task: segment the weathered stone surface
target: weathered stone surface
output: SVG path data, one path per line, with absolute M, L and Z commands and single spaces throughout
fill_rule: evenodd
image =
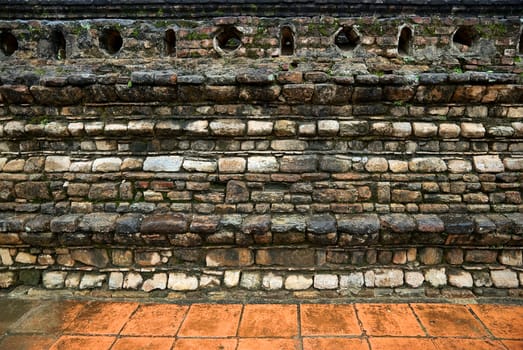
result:
M 341 173 L 349 171 L 351 167 L 351 160 L 343 157 L 344 156 L 325 156 L 321 158 L 319 164 L 320 170 L 330 172 Z
M 228 270 L 224 272 L 224 285 L 228 288 L 232 288 L 238 286 L 240 279 L 241 272 L 238 270 Z
M 210 267 L 227 266 L 248 266 L 254 264 L 254 259 L 253 254 L 251 250 L 246 248 L 230 248 L 228 249 L 213 249 L 208 252 L 206 256 L 206 265 Z
M 443 221 L 437 215 L 429 214 L 422 214 L 414 216 L 417 223 L 417 228 L 420 232 L 435 233 L 443 232 L 445 228 Z
M 421 287 L 425 279 L 423 273 L 416 271 L 406 271 L 405 274 L 405 283 L 409 286 L 414 288 L 418 288 Z
M 340 275 L 339 284 L 340 289 L 358 289 L 362 287 L 364 283 L 364 278 L 363 273 L 359 272 L 353 272 L 346 275 Z
M 330 233 L 336 232 L 336 219 L 332 215 L 326 214 L 319 215 L 314 215 L 308 218 L 307 223 L 307 232 L 317 235 L 322 235 Z
M 490 274 L 491 274 L 492 282 L 496 288 L 518 288 L 518 280 L 517 273 L 511 270 L 492 270 Z
M 461 123 L 461 128 L 460 126 L 462 136 L 468 138 L 480 138 L 484 136 L 486 131 L 484 127 L 481 123 L 469 123 L 463 122 L 465 123 Z
M 140 231 L 141 223 L 143 219 L 143 215 L 130 213 L 120 216 L 116 220 L 115 232 L 119 234 L 132 234 L 136 233 Z
M 280 163 L 280 172 L 288 172 L 292 173 L 294 172 L 299 173 L 308 172 L 312 172 L 316 171 L 318 162 L 316 155 L 303 155 L 299 156 L 283 156 Z
M 45 167 L 45 171 L 48 172 L 64 172 L 69 171 L 69 170 L 71 163 L 70 157 L 66 156 L 49 156 L 46 158 Z
M 278 162 L 275 157 L 271 156 L 253 156 L 248 158 L 247 167 L 248 171 L 258 173 L 265 173 L 276 172 L 279 170 L 279 166 Z
M 119 272 L 111 272 L 109 276 L 108 285 L 109 289 L 111 290 L 115 290 L 122 289 L 123 285 L 124 276 L 123 273 Z
M 450 269 L 448 272 L 448 281 L 449 285 L 454 286 L 460 288 L 469 288 L 473 287 L 473 279 L 471 273 L 467 272 L 468 271 Z
M 248 234 L 259 235 L 264 234 L 270 231 L 271 217 L 267 215 L 259 215 L 255 216 L 249 216 L 244 219 L 242 224 L 241 229 L 243 233 Z
M 369 172 L 386 172 L 388 169 L 388 162 L 385 158 L 377 157 L 373 157 L 375 158 L 370 158 L 365 165 L 365 169 Z
M 182 214 L 156 214 L 152 215 L 146 216 L 142 222 L 141 226 L 140 231 L 145 234 L 178 234 L 187 232 L 188 225 L 186 216 Z
M 108 158 L 99 158 L 95 159 L 92 165 L 92 171 L 97 172 L 116 172 L 120 171 L 121 163 L 122 165 L 122 160 L 119 158 L 114 157 L 110 157 Z
M 443 221 L 445 225 L 445 231 L 449 234 L 471 234 L 474 230 L 474 222 L 468 216 L 456 214 L 451 214 L 447 215 L 439 216 Z
M 445 272 L 445 268 L 433 268 L 425 271 L 424 275 L 425 279 L 431 286 L 435 287 L 439 287 L 443 286 L 447 284 L 447 277 Z
M 211 173 L 216 171 L 217 167 L 216 161 L 207 159 L 191 159 L 185 158 L 183 162 L 183 166 L 184 170 L 191 172 L 207 172 Z
M 520 250 L 504 250 L 500 253 L 499 258 L 499 262 L 502 264 L 512 266 L 522 266 L 523 264 L 523 252 Z
M 240 120 L 234 119 L 225 119 L 223 120 L 217 120 L 213 121 L 209 124 L 210 128 L 212 134 L 220 136 L 240 136 L 244 134 L 246 129 L 245 123 Z
M 45 182 L 37 182 L 30 181 L 28 182 L 20 182 L 15 185 L 14 189 L 16 196 L 24 199 L 31 200 L 47 200 L 51 199 L 49 184 Z
M 447 170 L 447 166 L 443 160 L 439 158 L 432 157 L 430 158 L 414 158 L 409 161 L 409 169 L 414 172 L 429 172 L 427 173 L 443 172 Z
M 196 233 L 206 234 L 210 234 L 216 232 L 219 226 L 220 222 L 220 216 L 214 215 L 204 215 L 200 216 L 194 216 L 190 225 L 190 231 Z
M 246 163 L 247 163 L 245 159 L 240 157 L 229 157 L 227 158 L 220 158 L 218 162 L 218 168 L 220 172 L 225 173 L 242 173 L 244 172 L 246 167 Z
M 314 288 L 322 290 L 323 289 L 337 289 L 339 284 L 338 276 L 334 274 L 316 274 L 314 277 Z
M 374 282 L 375 287 L 397 287 L 403 285 L 403 271 L 399 269 L 379 269 L 375 271 Z
M 67 232 L 72 233 L 76 231 L 78 227 L 78 224 L 82 216 L 77 214 L 70 214 L 68 215 L 64 215 L 53 218 L 50 223 L 50 228 L 52 232 L 61 233 L 65 233 Z
M 126 289 L 138 289 L 142 283 L 143 279 L 141 275 L 137 272 L 130 272 L 125 275 L 125 276 L 123 284 L 123 288 Z
M 13 262 L 9 249 L 0 249 L 0 263 L 4 266 L 9 266 L 13 264 Z
M 475 168 L 478 172 L 483 173 L 495 173 L 504 171 L 504 167 L 503 163 L 500 158 L 496 155 L 487 155 L 483 156 L 474 156 L 473 159 Z
M 87 273 L 85 274 L 84 274 L 81 280 L 79 287 L 79 289 L 88 289 L 99 288 L 102 286 L 106 279 L 106 274 L 101 274 Z
M 380 216 L 380 222 L 382 229 L 389 229 L 393 232 L 400 233 L 413 232 L 416 228 L 416 224 L 414 220 L 411 216 L 404 214 L 389 214 L 387 215 Z
M 419 256 L 420 262 L 426 265 L 435 265 L 441 263 L 443 255 L 443 250 L 439 248 L 427 247 L 426 248 L 422 248 L 419 253 Z
M 63 271 L 44 271 L 42 277 L 43 284 L 45 288 L 50 289 L 56 289 L 63 288 L 67 272 Z
M 274 215 L 271 219 L 271 228 L 272 232 L 278 233 L 297 232 L 305 232 L 306 226 L 305 216 L 295 215 Z
M 308 276 L 302 275 L 291 274 L 286 277 L 284 283 L 285 289 L 290 290 L 305 290 L 309 288 L 313 285 L 313 278 Z
M 143 266 L 155 266 L 160 264 L 162 259 L 159 253 L 154 251 L 140 251 L 135 254 L 135 261 L 138 265 Z
M 115 183 L 109 182 L 107 183 L 98 183 L 92 184 L 89 190 L 88 198 L 92 200 L 113 200 L 117 199 L 118 195 L 118 185 Z
M 262 281 L 262 286 L 264 289 L 271 290 L 277 290 L 282 289 L 283 285 L 283 277 L 282 277 L 271 272 L 263 276 Z
M 271 249 L 261 249 L 256 251 L 256 264 L 261 265 L 265 265 L 294 266 L 298 267 L 303 266 L 313 266 L 315 263 L 315 255 L 313 250 L 307 249 L 298 249 L 276 248 Z
M 258 272 L 250 271 L 246 271 L 241 274 L 240 287 L 243 288 L 250 290 L 257 290 L 260 288 L 261 284 L 261 274 Z
M 358 235 L 365 235 L 378 233 L 380 228 L 380 220 L 376 214 L 362 214 L 360 215 L 346 215 L 348 216 L 341 215 L 337 217 L 338 231 Z
M 167 288 L 178 291 L 185 291 L 196 290 L 198 287 L 198 278 L 195 276 L 188 276 L 184 273 L 169 273 L 168 279 Z
M 159 171 L 168 172 L 178 172 L 182 165 L 183 157 L 177 156 L 157 156 L 153 157 L 147 157 L 143 164 L 143 170 L 146 171 L 161 172 Z
M 91 249 L 75 249 L 71 251 L 71 255 L 73 259 L 82 263 L 90 266 L 94 266 L 100 268 L 106 267 L 110 263 L 109 257 L 105 249 L 98 249 L 95 248 Z
M 91 213 L 83 216 L 78 225 L 78 230 L 87 232 L 104 233 L 111 233 L 115 231 L 116 225 L 116 221 L 119 217 L 119 214 L 105 213 Z

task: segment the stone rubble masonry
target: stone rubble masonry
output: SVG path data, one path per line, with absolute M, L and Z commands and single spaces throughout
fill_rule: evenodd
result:
M 313 16 L 272 18 L 261 16 L 214 17 L 199 11 L 189 18 L 123 20 L 115 18 L 54 21 L 38 11 L 32 20 L 2 18 L 2 31 L 9 31 L 18 39 L 18 49 L 11 56 L 0 53 L 0 118 L 0 289 L 26 285 L 48 288 L 102 291 L 219 298 L 222 292 L 248 296 L 309 297 L 402 295 L 523 297 L 523 204 L 521 183 L 523 171 L 523 90 L 520 19 L 503 12 L 508 9 L 498 4 L 487 11 L 478 4 L 464 6 L 482 15 L 465 19 L 461 14 L 425 14 L 376 17 L 351 13 L 350 18 L 327 16 L 328 3 Z M 282 58 L 278 23 L 293 23 L 293 54 Z M 241 46 L 235 50 L 221 49 L 215 35 L 237 32 Z M 357 43 L 353 49 L 340 45 L 339 26 L 356 28 Z M 66 40 L 65 60 L 45 34 L 59 27 Z M 121 34 L 123 46 L 116 49 L 99 34 L 111 27 Z M 466 46 L 453 34 L 461 28 L 478 30 Z M 398 46 L 400 28 L 415 28 L 409 41 Z M 168 28 L 175 32 L 175 41 L 164 40 Z

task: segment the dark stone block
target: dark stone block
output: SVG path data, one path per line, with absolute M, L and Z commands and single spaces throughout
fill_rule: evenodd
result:
M 250 193 L 249 190 L 244 182 L 232 180 L 227 183 L 226 189 L 226 193 L 225 202 L 227 203 L 231 203 L 248 202 Z
M 465 262 L 482 263 L 495 263 L 497 259 L 497 251 L 493 250 L 467 250 L 465 253 Z
M 360 214 L 362 215 L 339 216 L 337 217 L 338 225 L 338 230 L 341 232 L 353 234 L 358 235 L 365 235 L 378 233 L 380 228 L 380 220 L 376 214 Z
M 91 213 L 83 216 L 78 225 L 78 228 L 80 231 L 97 233 L 114 233 L 116 226 L 116 221 L 119 217 L 119 214 L 105 213 Z
M 68 214 L 70 215 L 65 215 L 53 218 L 50 223 L 50 228 L 52 232 L 61 233 L 72 233 L 76 232 L 78 228 L 78 224 L 82 216 L 78 214 Z
M 419 83 L 425 85 L 434 85 L 439 84 L 446 83 L 448 79 L 448 74 L 444 73 L 423 73 L 419 75 Z
M 117 217 L 115 232 L 118 234 L 127 235 L 136 233 L 140 231 L 140 227 L 143 219 L 143 215 L 138 214 L 134 214 L 126 214 L 118 218 Z
M 50 224 L 51 220 L 53 217 L 49 215 L 37 215 L 27 220 L 25 224 L 26 230 L 27 231 L 32 233 L 43 232 L 48 232 L 50 229 Z
M 336 219 L 332 215 L 328 214 L 317 214 L 319 215 L 314 215 L 308 218 L 307 223 L 307 232 L 316 235 L 324 235 L 335 232 L 337 231 L 336 226 Z
M 147 216 L 143 221 L 141 227 L 141 232 L 145 234 L 169 234 L 186 233 L 188 224 L 186 216 L 182 214 L 159 214 Z
M 251 70 L 253 71 L 244 72 L 237 74 L 236 77 L 237 82 L 241 84 L 272 84 L 275 80 L 275 76 L 270 72 L 263 70 Z
M 433 233 L 437 233 L 442 232 L 446 229 L 443 222 L 437 215 L 425 214 L 417 215 L 416 214 L 415 219 L 417 223 L 417 228 L 420 232 Z
M 246 234 L 250 234 L 259 235 L 264 234 L 270 231 L 271 219 L 270 215 L 261 215 L 257 216 L 250 216 L 244 219 L 241 227 L 241 231 Z
M 356 87 L 353 92 L 352 97 L 353 102 L 376 102 L 381 100 L 382 94 L 382 89 L 378 87 Z
M 475 228 L 475 232 L 479 234 L 486 234 L 491 232 L 495 232 L 496 228 L 496 226 L 494 222 L 489 218 L 485 215 L 476 215 L 473 217 Z
M 190 231 L 196 233 L 206 234 L 210 234 L 215 233 L 218 229 L 220 221 L 220 217 L 215 215 L 211 215 L 207 216 L 194 216 L 190 225 Z
M 256 251 L 256 264 L 263 265 L 297 266 L 301 267 L 304 266 L 315 266 L 315 251 L 312 249 L 275 249 L 262 249 Z
M 15 192 L 17 197 L 29 200 L 47 200 L 51 199 L 49 188 L 47 182 L 34 182 L 30 181 L 28 182 L 23 182 L 15 184 Z
M 21 232 L 20 237 L 24 243 L 28 244 L 32 246 L 40 246 L 44 247 L 51 246 L 55 246 L 57 242 L 56 238 L 56 234 L 52 232 Z
M 20 270 L 19 273 L 19 280 L 23 285 L 36 286 L 40 284 L 41 276 L 41 272 L 42 271 L 30 269 L 32 270 Z
M 413 232 L 416 228 L 416 224 L 414 220 L 410 215 L 404 214 L 388 214 L 380 217 L 380 221 L 382 230 L 391 230 L 392 232 L 399 233 Z
M 215 249 L 211 250 L 207 253 L 206 260 L 206 265 L 211 267 L 228 266 L 251 266 L 254 262 L 253 253 L 250 249 L 244 248 L 230 248 L 228 249 Z
M 49 87 L 41 86 L 31 86 L 30 91 L 34 97 L 37 102 L 43 105 L 54 106 L 71 105 L 76 104 L 82 100 L 84 95 L 83 91 L 80 87 L 67 86 L 60 88 Z
M 314 172 L 317 170 L 317 165 L 318 161 L 316 155 L 301 155 L 299 156 L 283 156 L 280 162 L 280 171 L 285 172 L 293 173 Z
M 465 215 L 453 214 L 446 215 L 440 216 L 445 225 L 445 229 L 446 233 L 451 234 L 471 234 L 474 230 L 474 223 L 471 218 Z
M 109 257 L 105 249 L 75 249 L 71 251 L 71 255 L 73 259 L 82 263 L 86 265 L 93 266 L 100 268 L 106 267 L 109 263 Z

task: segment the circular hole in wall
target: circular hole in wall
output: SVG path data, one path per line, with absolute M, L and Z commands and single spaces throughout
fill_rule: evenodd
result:
M 412 50 L 412 42 L 413 36 L 412 29 L 408 27 L 403 27 L 400 32 L 398 40 L 398 53 L 401 55 L 410 55 Z
M 18 48 L 18 42 L 16 38 L 13 34 L 8 31 L 1 31 L 0 34 L 0 48 L 2 52 L 5 56 L 11 56 Z
M 123 40 L 119 31 L 113 28 L 109 28 L 103 30 L 102 34 L 99 40 L 100 47 L 110 54 L 116 54 L 121 48 L 123 44 Z
M 240 31 L 235 27 L 230 25 L 228 26 L 224 26 L 219 33 L 215 36 L 215 42 L 218 48 L 222 50 L 223 52 L 228 53 L 232 52 L 238 49 L 242 44 L 242 35 Z
M 462 26 L 457 29 L 453 35 L 452 40 L 454 44 L 460 48 L 464 46 L 469 47 L 473 45 L 479 37 L 479 34 L 476 29 L 472 26 Z
M 51 34 L 51 38 L 50 39 L 53 50 L 54 57 L 59 60 L 62 60 L 66 58 L 66 41 L 62 31 L 58 30 L 53 30 Z
M 165 40 L 165 51 L 166 55 L 171 56 L 175 55 L 176 51 L 176 35 L 174 30 L 173 29 L 169 29 L 165 31 L 164 42 Z
M 348 26 L 340 29 L 334 38 L 334 42 L 337 47 L 344 51 L 351 51 L 355 49 L 360 42 L 360 37 L 357 31 L 352 26 Z

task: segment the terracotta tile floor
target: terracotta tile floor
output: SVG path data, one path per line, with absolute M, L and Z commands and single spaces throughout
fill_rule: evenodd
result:
M 523 350 L 523 306 L 513 305 L 479 304 L 475 305 L 410 303 L 370 304 L 366 303 L 338 304 L 197 304 L 188 305 L 105 301 L 55 301 L 0 298 L 0 349 L 16 350 L 81 349 L 102 349 L 208 350 L 225 350 L 276 349 L 288 350 L 389 349 L 412 349 L 437 350 L 468 349 L 481 350 L 486 349 Z

